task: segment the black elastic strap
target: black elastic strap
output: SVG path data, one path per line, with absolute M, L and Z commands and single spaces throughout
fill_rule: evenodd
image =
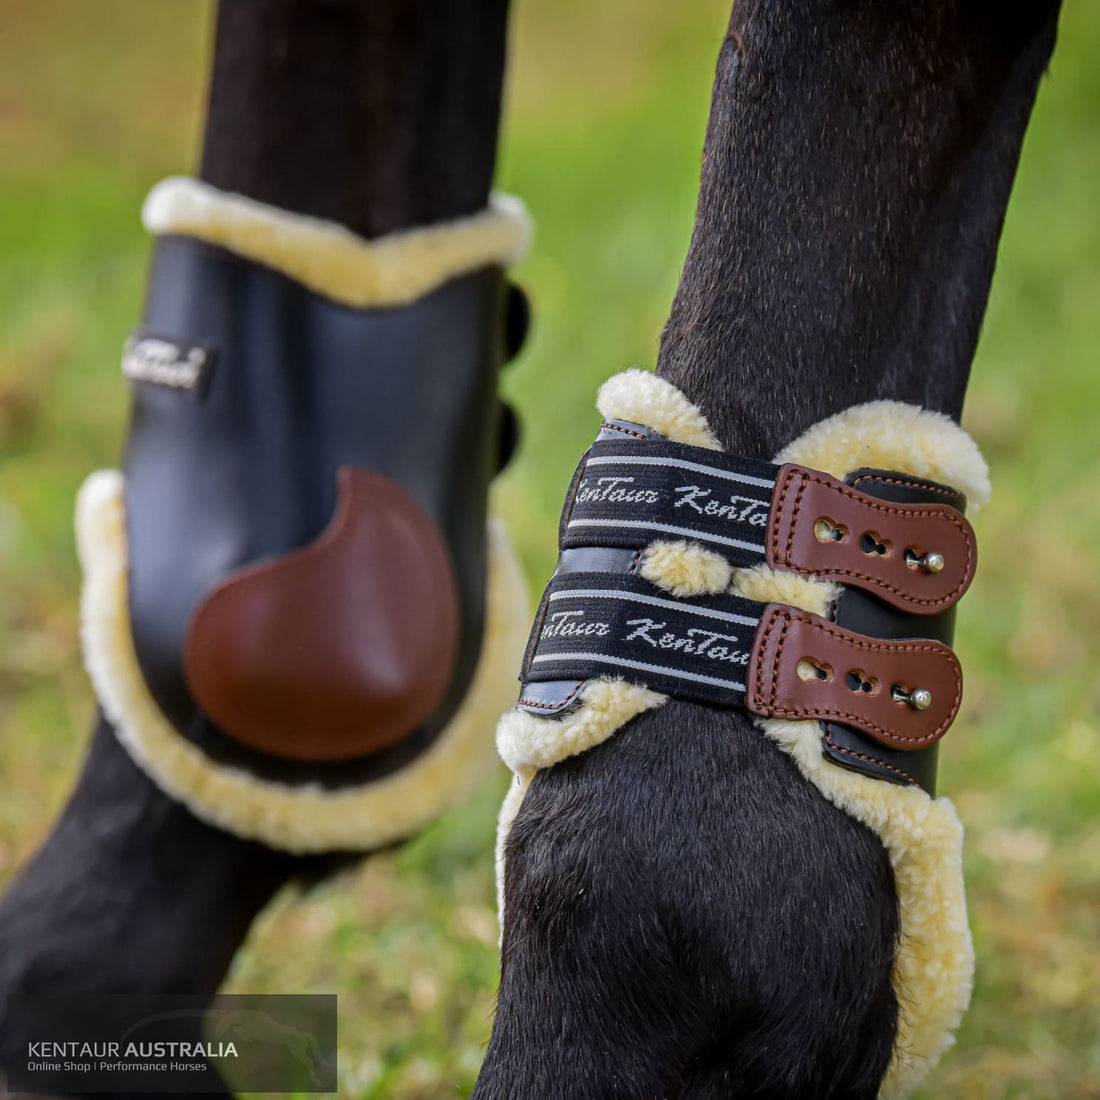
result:
M 765 535 L 779 466 L 764 461 L 655 439 L 638 440 L 626 439 L 595 442 L 582 461 L 562 539 L 562 549 L 591 545 L 636 548 L 658 539 L 689 539 L 710 546 L 736 566 L 750 566 L 766 560 Z
M 745 674 L 763 605 L 728 595 L 714 595 L 692 599 L 675 599 L 637 575 L 598 573 L 567 573 L 552 577 L 540 607 L 523 674 L 524 681 L 575 680 L 615 676 L 682 698 L 723 707 L 744 706 Z

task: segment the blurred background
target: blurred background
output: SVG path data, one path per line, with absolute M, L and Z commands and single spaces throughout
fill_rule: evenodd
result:
M 1066 0 L 1059 47 L 1028 135 L 964 420 L 994 468 L 994 501 L 976 518 L 983 563 L 961 615 L 958 646 L 967 674 L 967 702 L 942 755 L 941 790 L 956 800 L 965 823 L 970 913 L 980 959 L 974 1001 L 957 1043 L 921 1097 L 1100 1098 L 1100 584 L 1100 457 L 1098 345 L 1100 332 L 1100 7 L 1088 0 Z M 78 573 L 71 530 L 73 495 L 87 471 L 117 464 L 128 396 L 118 366 L 122 341 L 138 317 L 148 245 L 137 216 L 145 191 L 161 176 L 191 169 L 199 138 L 212 5 L 191 0 L 0 0 L 0 886 L 38 845 L 64 799 L 82 755 L 94 707 L 77 646 Z M 539 224 L 535 250 L 518 272 L 536 302 L 533 340 L 506 383 L 526 422 L 526 445 L 500 491 L 534 589 L 551 573 L 557 512 L 576 459 L 597 428 L 592 399 L 600 380 L 629 364 L 650 366 L 688 240 L 714 61 L 728 15 L 727 0 L 558 0 L 517 2 L 499 185 L 525 199 Z M 335 992 L 340 995 L 342 1096 L 423 1100 L 464 1095 L 472 1086 L 489 1032 L 497 970 L 491 848 L 496 809 L 507 780 L 502 767 L 470 803 L 409 845 L 301 898 L 288 891 L 263 918 L 229 983 L 238 992 Z

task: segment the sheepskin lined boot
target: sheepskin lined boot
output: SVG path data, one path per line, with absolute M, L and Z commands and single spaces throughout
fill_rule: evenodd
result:
M 524 666 L 522 695 L 497 726 L 498 750 L 516 777 L 500 811 L 497 850 L 499 906 L 503 923 L 511 830 L 537 774 L 598 747 L 644 713 L 684 699 L 727 710 L 742 709 L 824 797 L 877 835 L 891 861 L 901 930 L 892 972 L 899 1010 L 894 1054 L 879 1095 L 888 1098 L 908 1096 L 951 1044 L 971 994 L 974 964 L 962 872 L 962 825 L 952 801 L 934 794 L 938 743 L 958 711 L 962 674 L 951 650 L 955 606 L 973 577 L 977 548 L 963 509 L 974 511 L 990 496 L 988 469 L 974 441 L 947 416 L 896 401 L 855 405 L 812 426 L 768 462 L 726 455 L 701 410 L 666 379 L 636 369 L 609 378 L 599 392 L 600 433 L 570 484 L 561 527 L 559 565 L 540 606 Z
M 142 216 L 157 240 L 142 324 L 127 343 L 122 366 L 135 394 L 124 470 L 92 474 L 78 498 L 78 539 L 85 576 L 83 623 L 86 661 L 101 705 L 133 759 L 166 791 L 218 827 L 289 851 L 367 850 L 407 837 L 457 801 L 492 763 L 491 717 L 514 698 L 514 670 L 525 643 L 527 598 L 506 534 L 488 515 L 489 484 L 515 445 L 515 421 L 497 395 L 498 368 L 517 350 L 526 329 L 526 301 L 502 273 L 525 250 L 530 224 L 518 201 L 500 196 L 472 217 L 366 241 L 333 223 L 288 213 L 192 180 L 171 179 L 152 190 Z

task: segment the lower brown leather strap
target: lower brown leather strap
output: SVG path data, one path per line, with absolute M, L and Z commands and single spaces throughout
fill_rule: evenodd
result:
M 765 608 L 749 660 L 746 682 L 746 708 L 764 717 L 837 722 L 857 728 L 882 745 L 892 749 L 911 750 L 927 747 L 940 739 L 953 721 L 961 701 L 962 677 L 958 661 L 947 646 L 931 640 L 879 640 L 856 634 L 817 616 L 774 603 Z

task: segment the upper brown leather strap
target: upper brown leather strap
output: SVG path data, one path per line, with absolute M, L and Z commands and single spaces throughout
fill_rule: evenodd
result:
M 923 640 L 881 641 L 853 633 L 822 618 L 782 605 L 770 604 L 764 611 L 749 660 L 746 682 L 746 704 L 749 710 L 766 717 L 837 722 L 858 728 L 882 746 L 902 750 L 924 748 L 936 742 L 947 731 L 961 703 L 962 671 L 951 649 L 939 642 Z M 927 706 L 922 710 L 911 701 L 925 702 L 920 691 L 928 692 Z
M 917 614 L 934 614 L 954 604 L 969 587 L 976 567 L 976 544 L 972 528 L 963 515 L 949 505 L 902 505 L 876 499 L 825 474 L 792 463 L 782 466 L 773 498 L 767 534 L 767 561 L 772 567 L 837 581 L 866 590 L 900 610 Z

